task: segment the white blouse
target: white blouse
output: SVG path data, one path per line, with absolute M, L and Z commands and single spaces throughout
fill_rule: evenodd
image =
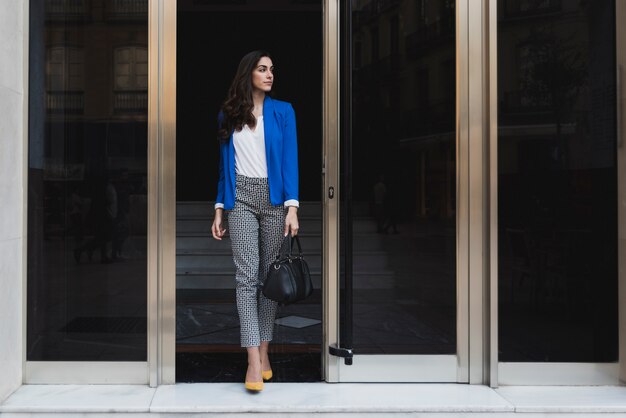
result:
M 260 178 L 268 178 L 266 156 L 263 117 L 261 114 L 257 119 L 255 130 L 253 132 L 246 123 L 240 131 L 235 131 L 233 136 L 235 155 L 235 167 L 236 173 L 247 177 Z
M 268 178 L 265 143 L 263 116 L 261 114 L 257 119 L 255 130 L 253 132 L 246 123 L 241 130 L 233 132 L 233 140 L 235 155 L 235 170 L 237 174 L 255 178 Z M 284 202 L 284 206 L 294 206 L 299 207 L 299 201 L 295 199 L 291 199 Z M 215 208 L 224 208 L 224 203 L 215 203 Z

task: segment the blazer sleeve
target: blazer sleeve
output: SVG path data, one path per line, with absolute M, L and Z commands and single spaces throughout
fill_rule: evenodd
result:
M 217 191 L 217 195 L 215 201 L 215 209 L 224 207 L 224 182 L 225 184 L 224 163 L 225 147 L 225 143 L 221 140 L 219 150 L 218 178 Z M 223 113 L 219 111 L 218 118 L 218 130 L 221 129 L 223 118 Z
M 283 125 L 283 145 L 282 168 L 283 187 L 284 193 L 285 204 L 290 205 L 299 206 L 299 188 L 298 155 L 297 136 L 295 112 L 290 102 L 287 107 Z

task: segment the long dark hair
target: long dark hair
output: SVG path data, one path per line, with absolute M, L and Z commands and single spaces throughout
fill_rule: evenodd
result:
M 256 119 L 252 112 L 254 105 L 252 95 L 252 73 L 261 58 L 266 57 L 271 58 L 270 54 L 266 51 L 262 50 L 256 50 L 246 54 L 241 60 L 228 92 L 227 97 L 222 106 L 223 118 L 221 129 L 218 130 L 218 137 L 220 141 L 226 141 L 234 130 L 241 130 L 246 123 L 252 130 L 256 125 Z

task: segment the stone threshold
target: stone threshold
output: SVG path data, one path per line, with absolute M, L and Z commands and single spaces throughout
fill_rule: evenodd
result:
M 19 388 L 0 405 L 0 415 L 7 417 L 115 416 L 150 417 L 226 416 L 234 418 L 242 414 L 255 413 L 255 417 L 284 416 L 295 417 L 322 414 L 326 417 L 337 416 L 426 416 L 448 417 L 472 416 L 507 417 L 523 413 L 527 416 L 593 416 L 597 414 L 626 417 L 626 386 L 505 386 L 495 389 L 482 385 L 454 384 L 345 383 L 335 384 L 323 383 L 266 383 L 264 391 L 257 394 L 247 393 L 241 383 L 204 383 L 165 385 L 155 388 L 139 385 L 25 385 Z

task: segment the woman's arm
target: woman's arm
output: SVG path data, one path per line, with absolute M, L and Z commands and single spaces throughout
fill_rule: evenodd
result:
M 213 237 L 218 240 L 221 240 L 226 231 L 222 226 L 223 219 L 224 197 L 224 186 L 225 180 L 223 158 L 223 153 L 227 151 L 224 147 L 228 145 L 221 141 L 219 149 L 218 178 L 217 193 L 215 204 L 215 214 L 213 223 L 211 228 Z M 223 117 L 222 111 L 218 115 L 218 130 L 221 128 Z
M 215 211 L 215 215 L 211 230 L 213 237 L 217 240 L 221 240 L 227 230 L 222 227 L 223 219 L 223 208 L 216 208 Z
M 224 189 L 225 185 L 224 162 L 224 154 L 228 151 L 223 149 L 229 145 L 222 143 L 220 145 L 218 176 L 217 193 L 215 201 L 215 209 L 224 207 Z
M 220 144 L 219 172 L 218 186 L 217 195 L 215 205 L 215 214 L 213 223 L 211 228 L 213 237 L 218 240 L 221 240 L 223 236 L 226 231 L 222 226 L 223 215 L 224 207 L 224 170 L 222 154 L 222 150 L 223 144 Z
M 295 112 L 291 104 L 288 104 L 287 111 L 283 128 L 283 154 L 282 169 L 283 187 L 285 199 L 285 206 L 288 206 L 288 212 L 286 216 L 284 233 L 285 237 L 290 231 L 292 236 L 298 235 L 299 223 L 297 213 L 299 202 L 299 193 L 298 184 L 299 180 L 298 163 L 297 133 L 296 126 Z
M 298 150 L 295 112 L 291 104 L 287 104 L 287 110 L 283 127 L 283 145 L 282 168 L 283 187 L 285 203 L 291 206 L 299 206 L 299 193 Z
M 288 212 L 286 216 L 285 221 L 284 236 L 287 236 L 290 231 L 292 236 L 297 236 L 299 229 L 299 223 L 297 213 L 298 208 L 295 206 L 288 206 Z
M 215 201 L 215 209 L 224 207 L 224 185 L 225 181 L 224 166 L 223 159 L 226 154 L 227 150 L 227 143 L 221 140 L 219 150 L 218 174 L 217 195 Z M 223 120 L 223 113 L 220 111 L 218 115 L 218 133 L 221 128 Z

